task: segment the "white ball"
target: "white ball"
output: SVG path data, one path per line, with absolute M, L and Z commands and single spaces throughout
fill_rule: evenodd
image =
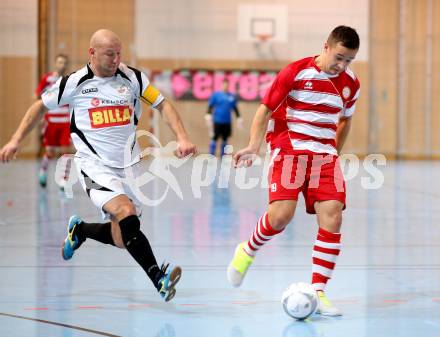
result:
M 284 311 L 290 316 L 296 319 L 302 320 L 308 317 L 313 314 L 316 310 L 318 305 L 318 298 L 315 290 L 312 285 L 304 282 L 300 282 L 298 283 L 293 283 L 283 292 L 281 302 L 283 306 Z

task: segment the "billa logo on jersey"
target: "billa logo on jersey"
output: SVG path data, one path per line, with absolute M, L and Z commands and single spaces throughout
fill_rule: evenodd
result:
M 125 125 L 129 124 L 131 119 L 132 111 L 128 106 L 105 106 L 97 108 L 88 109 L 92 128 L 100 128 Z

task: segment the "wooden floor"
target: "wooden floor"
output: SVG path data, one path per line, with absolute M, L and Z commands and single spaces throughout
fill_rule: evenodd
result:
M 262 249 L 240 289 L 234 289 L 227 283 L 226 269 L 237 243 L 248 238 L 267 203 L 267 192 L 265 188 L 240 189 L 235 182 L 235 171 L 229 178 L 229 188 L 219 188 L 219 180 L 227 181 L 227 174 L 221 171 L 210 185 L 199 188 L 194 176 L 194 162 L 190 161 L 180 168 L 172 170 L 182 191 L 182 199 L 159 178 L 150 182 L 141 189 L 150 200 L 165 197 L 157 206 L 143 208 L 142 229 L 152 244 L 159 261 L 165 260 L 182 265 L 183 274 L 175 300 L 164 304 L 142 271 L 125 251 L 88 240 L 69 262 L 62 261 L 59 244 L 65 239 L 67 219 L 75 213 L 88 221 L 100 221 L 100 215 L 77 183 L 74 187 L 74 199 L 66 198 L 50 178 L 47 189 L 41 189 L 37 183 L 38 162 L 18 161 L 8 165 L 0 165 L 0 336 L 95 336 L 210 337 L 329 337 L 333 336 L 380 337 L 440 336 L 440 162 L 390 162 L 379 169 L 384 177 L 384 184 L 378 189 L 364 189 L 365 185 L 373 181 L 371 174 L 362 169 L 348 184 L 348 204 L 344 216 L 342 252 L 333 278 L 328 285 L 328 295 L 345 314 L 340 319 L 315 316 L 304 322 L 294 321 L 283 312 L 280 300 L 283 289 L 293 282 L 310 281 L 311 250 L 317 229 L 315 217 L 305 214 L 303 203 L 299 206 L 295 218 L 283 234 L 273 240 Z M 251 168 L 247 177 L 260 177 L 261 168 Z M 216 165 L 207 168 L 216 174 Z

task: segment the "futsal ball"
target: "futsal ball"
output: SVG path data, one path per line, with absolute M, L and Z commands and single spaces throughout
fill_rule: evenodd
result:
M 304 282 L 297 283 L 293 283 L 283 292 L 281 301 L 283 306 L 284 311 L 291 317 L 299 320 L 303 320 L 311 315 L 316 311 L 318 304 L 318 298 L 315 290 L 312 285 Z

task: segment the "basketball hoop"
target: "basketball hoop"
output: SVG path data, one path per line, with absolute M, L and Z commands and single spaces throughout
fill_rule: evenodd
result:
M 272 38 L 272 35 L 268 34 L 259 34 L 256 36 L 259 41 L 263 43 L 268 41 L 268 40 Z
M 263 59 L 274 59 L 274 53 L 272 47 L 272 43 L 270 43 L 274 35 L 270 34 L 265 34 L 261 33 L 255 35 L 256 40 L 255 41 L 255 46 L 257 53 L 258 58 Z

